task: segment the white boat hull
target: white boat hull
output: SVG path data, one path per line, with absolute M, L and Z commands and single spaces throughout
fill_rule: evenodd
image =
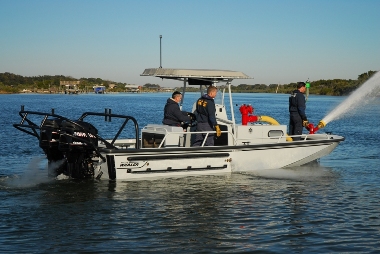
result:
M 107 158 L 107 162 L 104 162 L 99 165 L 96 175 L 102 174 L 101 179 L 125 180 L 148 179 L 164 177 L 175 177 L 201 175 L 209 175 L 222 174 L 241 171 L 252 171 L 276 169 L 303 165 L 329 154 L 343 139 L 341 136 L 332 136 L 328 138 L 295 142 L 290 142 L 267 144 L 261 144 L 242 146 L 216 147 L 188 148 L 178 148 L 140 149 L 140 151 L 126 152 L 112 151 L 102 154 Z

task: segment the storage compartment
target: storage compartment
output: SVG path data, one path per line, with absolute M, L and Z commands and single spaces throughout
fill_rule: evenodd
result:
M 142 130 L 142 148 L 158 148 L 163 140 L 162 148 L 167 147 L 182 147 L 184 143 L 184 136 L 185 132 L 183 131 L 182 127 L 163 125 L 146 125 Z
M 258 125 L 240 125 L 236 126 L 237 130 L 237 145 L 247 145 L 254 144 L 269 143 L 286 142 L 286 131 L 287 127 L 284 125 L 267 125 L 269 124 L 262 125 L 256 124 Z

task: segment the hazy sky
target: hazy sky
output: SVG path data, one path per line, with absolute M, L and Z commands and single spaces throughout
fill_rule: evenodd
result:
M 11 0 L 0 0 L 0 73 L 9 72 L 25 76 L 54 75 L 64 75 L 76 78 L 99 78 L 139 85 L 147 83 L 156 83 L 162 86 L 181 85 L 177 82 L 139 76 L 145 68 L 157 68 L 160 64 L 160 42 L 159 35 L 162 35 L 162 68 L 217 69 L 241 71 L 255 79 L 242 83 L 256 84 L 287 83 L 299 81 L 340 78 L 345 79 L 355 79 L 363 72 L 380 70 L 380 0 L 374 0 L 213 0 Z

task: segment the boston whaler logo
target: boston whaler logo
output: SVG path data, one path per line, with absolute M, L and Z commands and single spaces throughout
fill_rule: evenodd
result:
M 124 162 L 120 162 L 119 167 L 121 169 L 125 169 L 129 170 L 142 168 L 143 167 L 147 165 L 147 162 L 141 161 L 137 162 L 128 161 Z
M 138 167 L 139 165 L 139 163 L 137 162 L 121 162 L 120 165 L 120 167 Z

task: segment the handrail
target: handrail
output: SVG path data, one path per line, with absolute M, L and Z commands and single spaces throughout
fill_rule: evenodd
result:
M 166 133 L 164 137 L 157 148 L 162 148 L 166 140 L 169 135 L 180 134 L 206 134 L 206 135 L 200 147 L 204 147 L 207 138 L 210 133 L 215 133 L 215 131 L 206 131 L 180 132 L 168 132 L 166 129 L 162 128 L 164 129 Z M 326 134 L 311 134 L 313 135 L 306 134 L 303 134 L 299 135 L 293 135 L 289 137 L 304 137 L 302 140 L 306 141 L 308 137 L 324 136 L 326 138 L 329 136 Z M 269 139 L 273 140 L 277 140 L 277 143 L 280 143 L 282 138 L 283 139 L 288 137 L 290 136 L 284 135 L 284 134 L 274 137 L 262 137 L 261 139 L 269 140 Z M 221 133 L 227 133 L 232 136 L 234 145 L 237 145 L 237 140 L 231 131 L 221 131 Z
M 77 120 L 81 121 L 88 116 L 103 116 L 110 121 L 112 117 L 117 118 L 124 118 L 125 120 L 121 127 L 120 126 L 119 130 L 114 137 L 111 143 L 110 143 L 113 147 L 115 142 L 120 135 L 121 133 L 124 129 L 129 120 L 132 120 L 134 124 L 135 128 L 135 141 L 136 139 L 135 145 L 136 149 L 140 149 L 139 142 L 139 128 L 137 120 L 133 117 L 129 116 L 114 114 L 109 113 L 110 111 L 104 113 L 88 112 L 83 113 L 81 117 Z M 106 141 L 105 141 L 105 142 L 109 143 Z
M 186 132 L 169 132 L 165 129 L 164 129 L 166 133 L 159 146 L 157 147 L 160 148 L 163 146 L 163 145 L 167 137 L 167 136 L 175 134 L 206 134 L 206 135 L 201 146 L 202 147 L 204 147 L 205 142 L 207 138 L 210 133 L 217 133 L 214 131 L 196 131 L 190 132 L 192 131 Z M 227 133 L 232 136 L 234 144 L 235 142 L 236 144 L 236 140 L 232 132 L 230 131 L 221 131 L 221 133 Z

